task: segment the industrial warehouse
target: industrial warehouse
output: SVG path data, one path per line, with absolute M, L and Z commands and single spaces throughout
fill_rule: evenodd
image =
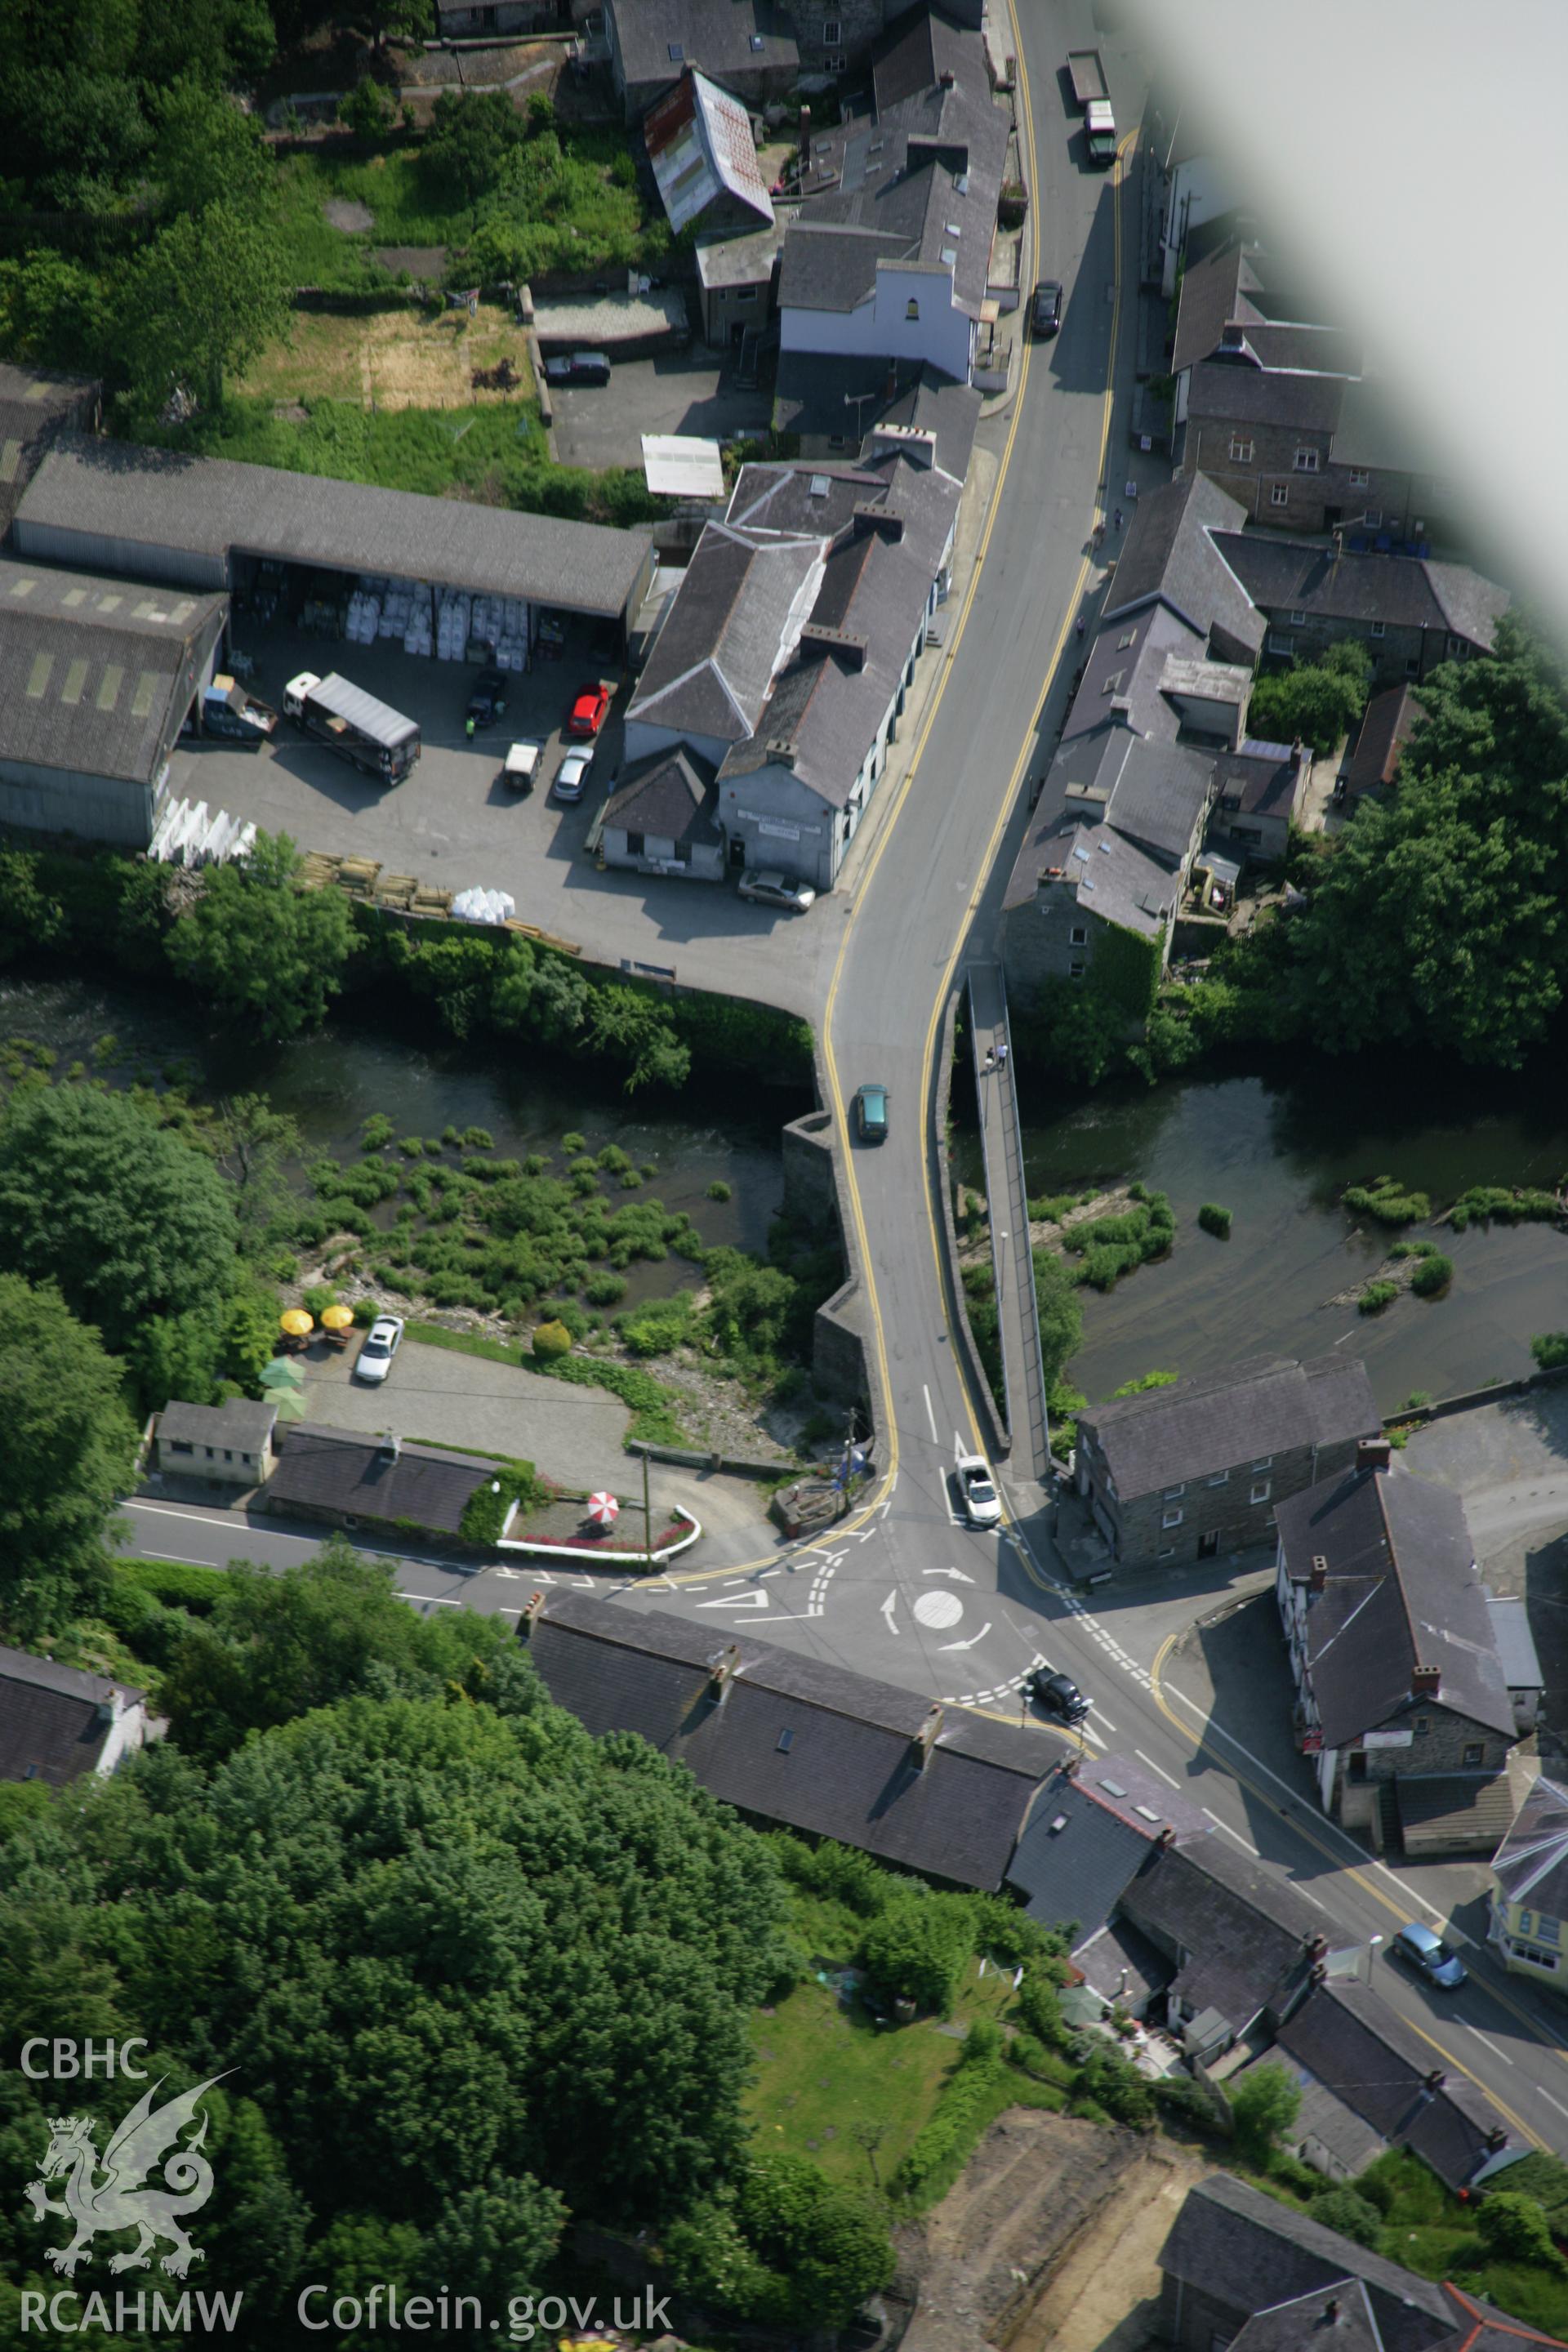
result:
M 153 837 L 171 754 L 182 733 L 199 734 L 221 651 L 241 674 L 230 623 L 375 647 L 381 688 L 407 663 L 488 661 L 502 671 L 529 669 L 539 653 L 555 656 L 567 627 L 588 624 L 612 635 L 618 657 L 654 569 L 651 532 L 621 530 L 68 434 L 45 449 L 15 509 L 0 623 L 0 822 L 145 847 Z M 322 671 L 337 667 L 336 653 L 314 656 Z M 136 633 L 135 647 L 115 641 L 115 629 Z

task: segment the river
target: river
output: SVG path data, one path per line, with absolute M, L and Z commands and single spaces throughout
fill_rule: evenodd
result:
M 60 1072 L 80 1059 L 116 1081 L 169 1082 L 185 1064 L 194 1092 L 204 1097 L 259 1092 L 298 1121 L 310 1152 L 357 1157 L 362 1122 L 377 1111 L 392 1119 L 395 1133 L 438 1137 L 447 1126 L 487 1128 L 499 1155 L 552 1154 L 558 1173 L 567 1159 L 562 1138 L 575 1130 L 592 1153 L 614 1144 L 654 1171 L 646 1188 L 673 1213 L 687 1211 L 704 1242 L 764 1253 L 769 1224 L 783 1198 L 780 1127 L 810 1104 L 792 1091 L 754 1086 L 687 1087 L 679 1097 L 624 1094 L 614 1080 L 566 1057 L 533 1055 L 522 1043 L 494 1039 L 469 1045 L 376 1026 L 357 1016 L 289 1045 L 259 1048 L 193 1024 L 182 998 L 165 990 L 73 976 L 44 979 L 0 975 L 0 1038 L 22 1036 L 55 1050 Z M 693 1284 L 694 1270 L 686 1259 L 637 1262 L 627 1270 L 626 1303 Z M 110 1033 L 118 1041 L 118 1059 L 91 1065 L 94 1042 Z M 728 1202 L 707 1197 L 715 1181 L 731 1188 Z
M 1095 1401 L 1152 1368 L 1202 1375 L 1260 1352 L 1309 1356 L 1340 1349 L 1365 1360 L 1380 1407 L 1391 1412 L 1417 1390 L 1439 1396 L 1530 1370 L 1532 1335 L 1568 1327 L 1568 1235 L 1544 1225 L 1411 1229 L 1416 1237 L 1436 1239 L 1456 1265 L 1449 1295 L 1431 1303 L 1403 1296 L 1376 1317 L 1326 1302 L 1370 1276 L 1399 1234 L 1359 1222 L 1339 1204 L 1344 1186 L 1388 1172 L 1431 1197 L 1436 1214 L 1473 1184 L 1552 1186 L 1568 1171 L 1568 1106 L 1558 1073 L 1427 1075 L 1363 1058 L 1254 1075 L 1109 1086 L 1042 1117 L 1037 1080 L 1022 1099 L 1030 1196 L 1138 1180 L 1168 1193 L 1178 1222 L 1177 1244 L 1166 1260 L 1138 1268 L 1107 1296 L 1083 1288 L 1084 1339 L 1068 1376 Z M 1196 1209 L 1206 1201 L 1232 1209 L 1230 1238 L 1217 1242 L 1196 1228 Z M 978 1172 L 973 1137 L 964 1137 L 954 1159 L 968 1181 Z

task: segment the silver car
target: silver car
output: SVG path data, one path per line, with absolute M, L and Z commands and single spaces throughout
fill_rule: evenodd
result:
M 742 873 L 739 887 L 740 895 L 745 898 L 778 907 L 792 912 L 805 912 L 815 902 L 816 893 L 813 887 L 774 870 L 748 869 Z
M 405 1325 L 402 1318 L 393 1316 L 382 1316 L 373 1324 L 360 1349 L 354 1367 L 355 1376 L 362 1381 L 378 1384 L 385 1381 L 395 1355 L 404 1336 Z
M 551 797 L 560 803 L 574 803 L 581 802 L 593 757 L 591 751 L 571 751 L 565 754 L 557 769 L 551 790 Z

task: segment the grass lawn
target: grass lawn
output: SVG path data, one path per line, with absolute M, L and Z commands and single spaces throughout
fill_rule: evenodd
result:
M 303 416 L 277 415 L 271 399 L 235 394 L 216 415 L 201 418 L 184 433 L 182 446 L 198 447 L 203 454 L 437 496 L 457 490 L 495 504 L 522 504 L 511 492 L 521 487 L 530 470 L 548 469 L 548 457 L 535 407 L 529 400 L 465 408 L 367 411 L 356 402 L 316 398 Z
M 806 1981 L 767 2014 L 759 2012 L 752 2021 L 756 2072 L 745 2105 L 761 2142 L 812 2157 L 831 2177 L 870 2186 L 872 2176 L 868 2152 L 856 2137 L 857 2126 L 886 2126 L 875 2154 L 876 2172 L 884 2185 L 933 2111 L 942 2085 L 959 2058 L 962 2043 L 929 2019 L 900 2028 L 878 2028 L 857 1999 L 845 2007 L 832 1984 Z M 832 1952 L 851 1948 L 865 1927 L 832 1905 L 796 1895 L 792 1914 L 813 1950 Z M 1011 1978 L 993 1968 L 981 1979 L 974 1963 L 951 2023 L 1002 2016 L 1012 2000 Z M 1021 2074 L 1011 2095 L 1021 2105 L 1028 2098 L 1029 2086 Z
M 356 317 L 300 311 L 295 317 L 289 340 L 271 346 L 234 385 L 235 393 L 277 403 L 309 402 L 324 398 L 384 410 L 483 407 L 496 404 L 516 415 L 521 408 L 535 413 L 527 338 L 502 305 L 483 304 L 475 319 L 440 308 L 425 311 L 401 309 Z M 509 359 L 525 391 L 521 394 L 473 390 L 472 373 Z

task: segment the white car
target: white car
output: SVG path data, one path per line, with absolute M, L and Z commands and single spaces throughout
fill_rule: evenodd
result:
M 955 1473 L 971 1527 L 989 1528 L 1000 1525 L 1001 1505 L 988 1464 L 980 1456 L 959 1457 L 955 1465 Z
M 524 740 L 511 743 L 506 757 L 502 772 L 504 782 L 510 789 L 521 794 L 531 793 L 543 747 L 536 740 Z
M 382 1316 L 372 1325 L 360 1349 L 354 1367 L 355 1377 L 368 1382 L 380 1383 L 386 1379 L 394 1357 L 402 1340 L 405 1326 L 402 1318 L 393 1316 Z
M 814 888 L 773 870 L 749 869 L 742 873 L 738 891 L 742 898 L 779 907 L 788 911 L 805 913 L 815 902 L 816 894 Z
M 592 751 L 573 750 L 567 752 L 559 764 L 551 789 L 551 797 L 560 803 L 574 803 L 581 802 L 593 759 Z

